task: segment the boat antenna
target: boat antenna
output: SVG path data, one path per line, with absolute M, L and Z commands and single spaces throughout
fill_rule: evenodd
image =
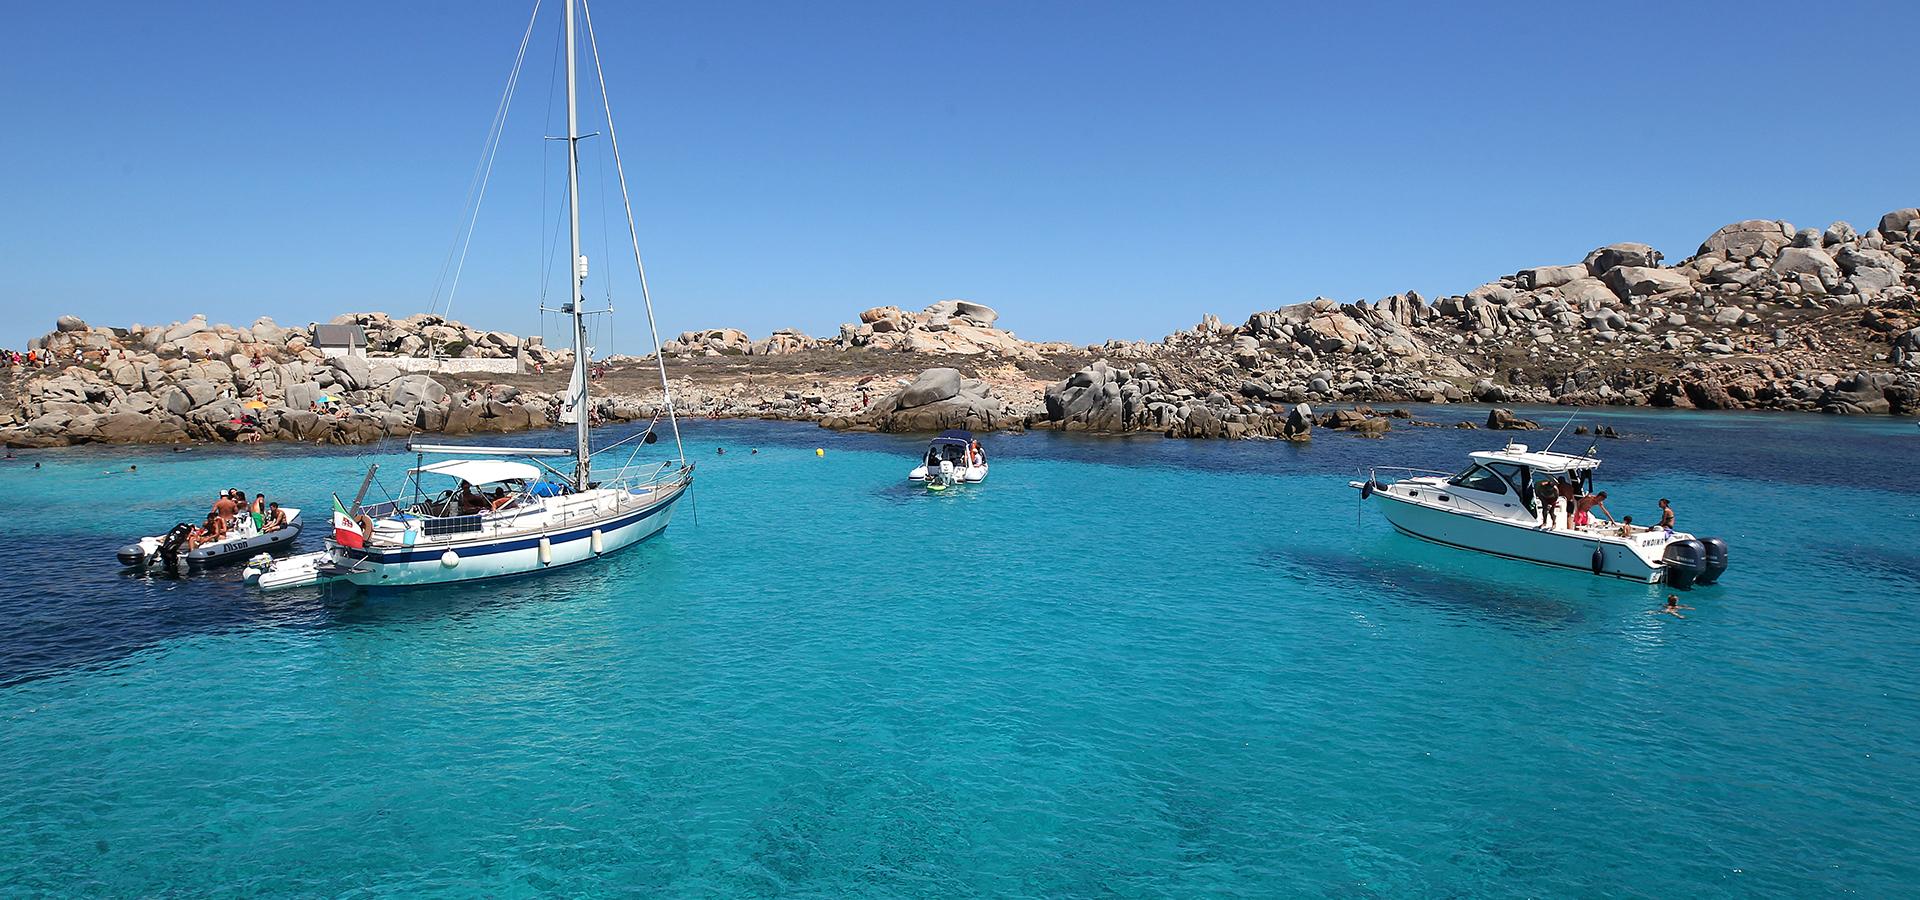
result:
M 575 0 L 565 0 L 564 24 L 566 65 L 567 111 L 568 208 L 570 240 L 570 284 L 567 308 L 571 315 L 574 360 L 572 381 L 580 386 L 580 395 L 574 405 L 576 442 L 574 488 L 585 491 L 589 486 L 590 474 L 589 450 L 591 415 L 588 401 L 589 387 L 587 350 L 582 288 L 587 272 L 587 263 L 582 255 L 579 213 L 579 173 L 578 144 L 581 139 L 578 128 L 576 54 L 575 46 L 576 22 Z
M 585 17 L 588 41 L 602 98 L 610 149 L 614 161 L 629 230 L 630 239 L 655 357 L 662 385 L 664 405 L 682 467 L 687 465 L 684 447 L 678 427 L 673 395 L 665 365 L 645 270 L 638 243 L 636 226 L 630 197 L 618 148 L 617 135 L 612 116 L 592 21 L 590 5 L 586 0 L 580 0 Z
M 1577 412 L 1569 415 L 1567 420 L 1556 433 L 1554 437 L 1541 452 L 1549 452 L 1554 444 L 1577 417 Z

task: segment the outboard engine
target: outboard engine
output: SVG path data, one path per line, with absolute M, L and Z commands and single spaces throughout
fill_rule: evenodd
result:
M 1666 583 L 1676 588 L 1686 589 L 1694 585 L 1706 567 L 1706 549 L 1699 540 L 1688 539 L 1673 541 L 1667 544 L 1663 556 Z
M 942 460 L 939 465 L 935 477 L 942 486 L 953 486 L 957 481 L 956 467 L 952 460 Z
M 1697 540 L 1704 548 L 1703 569 L 1696 579 L 1696 583 L 1702 585 L 1711 585 L 1717 582 L 1718 577 L 1725 571 L 1728 565 L 1728 546 L 1722 539 L 1710 537 Z
M 183 556 L 189 549 L 189 538 L 193 528 L 191 524 L 182 522 L 178 524 L 161 539 L 156 555 L 166 563 L 169 568 L 176 568 L 180 565 Z

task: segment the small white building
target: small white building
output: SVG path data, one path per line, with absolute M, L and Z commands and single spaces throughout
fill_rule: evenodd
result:
M 314 344 L 326 357 L 354 356 L 365 357 L 367 353 L 367 338 L 363 327 L 357 324 L 338 325 L 332 324 L 318 324 L 313 327 Z

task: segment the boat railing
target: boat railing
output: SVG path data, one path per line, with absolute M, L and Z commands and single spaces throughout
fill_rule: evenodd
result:
M 1450 477 L 1455 473 L 1443 471 L 1401 466 L 1374 466 L 1369 468 L 1369 480 L 1378 484 L 1377 473 L 1382 471 L 1408 473 L 1424 476 L 1433 476 Z

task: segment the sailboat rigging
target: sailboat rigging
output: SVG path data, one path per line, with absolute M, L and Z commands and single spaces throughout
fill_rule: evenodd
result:
M 658 334 L 598 50 L 585 0 L 563 0 L 567 107 L 566 131 L 570 264 L 566 302 L 558 309 L 570 324 L 573 364 L 562 406 L 562 422 L 573 427 L 573 447 L 547 449 L 410 443 L 417 458 L 404 499 L 338 510 L 328 549 L 249 570 L 249 577 L 267 589 L 340 580 L 368 587 L 440 584 L 527 573 L 596 560 L 665 530 L 676 504 L 692 486 L 694 468 L 686 459 Z M 605 112 L 608 143 L 614 160 L 661 383 L 662 413 L 672 430 L 677 458 L 650 465 L 624 465 L 605 478 L 595 478 L 586 316 L 611 310 L 587 311 L 584 290 L 590 267 L 582 249 L 579 210 L 580 140 L 578 97 L 578 12 L 585 12 L 585 29 Z M 563 471 L 545 460 L 571 456 L 571 471 Z M 446 488 L 429 492 L 422 483 L 425 478 L 441 479 Z M 465 457 L 426 463 L 426 455 Z M 521 457 L 521 462 L 483 457 Z

